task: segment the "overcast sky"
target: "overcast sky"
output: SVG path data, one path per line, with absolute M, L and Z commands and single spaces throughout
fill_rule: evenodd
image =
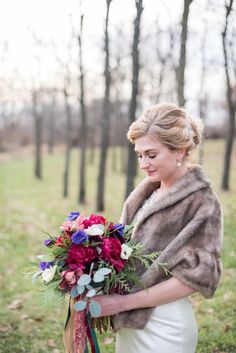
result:
M 71 31 L 71 20 L 76 28 L 80 14 L 79 5 L 79 0 L 0 0 L 0 58 L 3 57 L 4 47 L 7 42 L 7 50 L 0 69 L 0 77 L 13 81 L 17 71 L 21 78 L 27 82 L 39 79 L 45 83 L 54 82 L 58 85 L 58 66 L 55 59 L 50 51 L 36 49 L 33 33 L 45 43 L 54 42 L 57 48 L 59 57 L 66 61 L 68 53 L 67 48 Z M 205 19 L 207 22 L 207 34 L 208 61 L 213 61 L 217 64 L 210 74 L 214 83 L 210 88 L 215 96 L 222 94 L 222 80 L 223 71 L 220 67 L 222 63 L 221 31 L 223 27 L 224 17 L 223 0 L 194 0 L 191 6 L 189 25 L 190 39 L 188 43 L 188 68 L 186 72 L 187 88 L 193 96 L 199 88 L 193 81 L 197 81 L 201 64 L 201 42 L 203 38 L 205 29 Z M 106 5 L 105 0 L 83 0 L 85 17 L 84 26 L 84 60 L 86 68 L 91 76 L 103 71 L 102 51 L 101 53 Z M 171 25 L 177 29 L 183 9 L 183 0 L 144 0 L 144 10 L 142 18 L 142 37 L 155 31 L 155 22 L 158 18 L 159 26 L 164 29 Z M 112 33 L 117 25 L 121 26 L 127 34 L 127 42 L 131 43 L 133 32 L 133 19 L 135 15 L 135 0 L 113 0 L 110 9 L 110 28 Z M 40 57 L 40 65 L 36 57 Z M 215 69 L 219 64 L 219 70 Z
M 14 67 L 18 68 L 23 76 L 28 75 L 35 70 L 35 60 L 34 56 L 35 46 L 32 37 L 31 31 L 44 41 L 54 40 L 60 46 L 66 48 L 71 28 L 69 15 L 71 14 L 75 24 L 80 15 L 79 6 L 78 7 L 79 0 L 10 0 L 0 0 L 1 5 L 0 18 L 0 38 L 1 52 L 3 47 L 3 43 L 7 41 L 9 48 L 7 59 L 7 67 L 4 68 L 11 70 Z M 84 29 L 86 38 L 86 45 L 85 49 L 86 61 L 87 66 L 92 66 L 96 59 L 103 34 L 105 11 L 105 0 L 83 0 L 85 17 Z M 144 9 L 142 21 L 143 27 L 151 31 L 153 30 L 153 24 L 157 17 L 161 27 L 169 26 L 171 21 L 174 25 L 179 22 L 182 10 L 182 0 L 144 0 Z M 214 14 L 206 11 L 208 0 L 194 0 L 191 9 L 189 24 L 190 24 L 190 31 L 194 31 L 200 34 L 204 29 L 202 23 L 205 17 L 209 21 L 214 30 L 221 26 L 223 21 L 222 12 L 222 0 L 215 0 L 210 2 L 215 4 L 215 10 Z M 132 22 L 135 12 L 134 0 L 113 0 L 111 4 L 110 15 L 111 29 L 116 24 L 122 23 L 127 30 L 131 38 L 132 36 Z M 44 55 L 49 61 L 48 65 L 50 69 L 50 61 L 45 52 Z

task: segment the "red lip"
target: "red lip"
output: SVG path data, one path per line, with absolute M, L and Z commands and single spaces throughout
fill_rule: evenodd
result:
M 154 171 L 149 171 L 145 172 L 149 175 L 151 175 L 156 172 Z

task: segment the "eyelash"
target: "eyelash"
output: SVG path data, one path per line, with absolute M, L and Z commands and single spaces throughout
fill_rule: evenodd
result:
M 157 156 L 155 155 L 150 155 L 148 157 L 151 159 L 153 159 Z M 140 155 L 137 156 L 139 160 L 140 159 L 143 157 Z

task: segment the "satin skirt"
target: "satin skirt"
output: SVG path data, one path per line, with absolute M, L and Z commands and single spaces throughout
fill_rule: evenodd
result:
M 189 302 L 188 298 L 185 298 L 166 304 L 158 306 L 154 309 L 153 313 L 144 329 L 140 330 L 124 328 L 118 330 L 116 337 L 116 353 L 194 353 L 196 349 L 198 334 L 198 330 L 191 303 Z

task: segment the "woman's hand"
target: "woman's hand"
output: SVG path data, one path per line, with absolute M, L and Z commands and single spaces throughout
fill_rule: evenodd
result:
M 124 299 L 122 295 L 114 294 L 110 295 L 98 295 L 93 297 L 92 300 L 96 300 L 101 306 L 101 312 L 100 317 L 104 316 L 108 316 L 117 314 L 121 312 L 122 310 L 122 305 L 123 299 Z

